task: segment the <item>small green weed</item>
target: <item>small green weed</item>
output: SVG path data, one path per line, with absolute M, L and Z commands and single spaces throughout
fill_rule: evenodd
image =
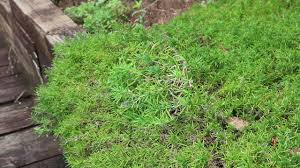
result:
M 68 15 L 76 22 L 83 25 L 88 31 L 94 33 L 98 31 L 108 30 L 112 29 L 112 25 L 125 19 L 125 14 L 127 13 L 128 9 L 122 2 L 121 0 L 99 0 L 95 1 L 92 1 L 84 3 L 77 7 L 72 7 L 65 9 L 65 13 Z

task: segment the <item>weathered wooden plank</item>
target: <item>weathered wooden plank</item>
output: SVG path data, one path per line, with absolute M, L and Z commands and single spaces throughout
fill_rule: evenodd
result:
M 73 30 L 68 30 L 65 28 L 73 28 L 77 29 L 79 27 L 68 17 L 57 7 L 49 0 L 11 0 L 12 4 L 15 4 L 12 8 L 13 13 L 21 12 L 23 17 L 31 17 L 29 18 L 45 32 L 48 33 L 58 34 L 65 33 L 65 34 L 62 35 L 67 35 L 66 33 L 73 33 L 69 35 L 73 35 L 74 32 L 70 32 Z M 19 11 L 14 11 L 15 7 L 19 8 Z
M 15 54 L 11 57 L 15 59 L 15 69 L 22 71 L 26 74 L 27 82 L 28 80 L 29 84 L 28 88 L 34 88 L 39 84 L 42 82 L 40 77 L 41 75 L 40 74 L 39 63 L 37 59 L 35 47 L 33 42 L 25 31 L 20 25 L 20 24 L 15 21 L 10 21 L 12 22 L 11 29 L 13 33 L 12 37 L 10 41 L 13 45 L 12 44 L 13 54 Z
M 31 118 L 31 109 L 33 105 L 33 100 L 29 99 L 23 99 L 16 103 L 12 103 L 7 105 L 1 105 L 0 108 L 0 136 L 8 133 L 22 129 L 33 125 Z
M 12 168 L 19 167 L 33 163 L 42 160 L 56 156 L 62 153 L 58 146 L 57 142 L 51 137 L 40 137 L 34 133 L 33 128 L 25 130 L 18 132 L 0 137 L 0 168 Z
M 22 167 L 23 168 L 65 168 L 67 167 L 65 163 L 64 159 L 62 155 L 57 155 L 59 156 L 56 156 L 52 158 L 45 160 L 35 163 Z
M 0 66 L 7 66 L 9 64 L 8 57 L 8 53 L 7 49 L 2 48 L 1 50 L 0 48 Z
M 33 55 L 34 55 L 34 47 L 32 43 L 27 35 L 20 26 L 15 22 L 13 18 L 12 18 L 9 25 L 4 23 L 0 25 L 0 26 L 4 27 L 7 39 L 7 41 L 11 44 L 10 52 L 5 54 L 5 58 L 0 58 L 1 60 L 6 59 L 3 61 L 7 60 L 8 56 L 9 55 L 10 55 L 11 61 L 14 67 L 14 69 L 18 69 L 16 70 L 21 71 L 27 76 L 28 85 L 29 83 L 28 88 L 32 88 L 36 87 L 36 85 L 40 83 L 39 71 L 36 67 L 33 61 L 37 62 L 36 61 Z M 4 65 L 4 62 L 0 60 L 0 64 Z M 1 21 L 1 15 L 0 17 L 0 23 Z M 5 49 L 8 51 L 9 49 L 10 48 Z
M 11 68 L 7 65 L 8 66 L 0 66 L 0 78 L 7 77 L 12 75 L 15 74 Z
M 2 78 L 0 78 L 0 103 L 4 103 L 6 102 L 13 101 L 21 95 L 26 96 L 28 96 L 29 93 L 28 92 L 25 85 L 24 84 L 25 81 L 23 77 L 22 76 L 17 74 L 17 75 L 10 76 Z
M 36 59 L 35 54 L 35 47 L 33 42 L 30 38 L 27 33 L 23 28 L 16 20 L 13 15 L 11 11 L 11 7 L 9 1 L 10 0 L 0 0 L 0 29 L 5 35 L 5 40 L 10 44 L 7 50 L 11 49 L 10 50 L 11 59 L 13 64 L 15 70 L 16 69 L 23 72 L 23 74 L 27 76 L 27 86 L 29 90 L 35 88 L 40 82 L 40 71 L 36 68 L 39 64 Z M 0 59 L 0 64 L 5 64 Z M 5 58 L 0 58 L 1 59 L 7 59 L 7 54 Z
M 7 44 L 5 38 L 6 40 L 6 36 L 5 35 L 1 30 L 0 28 L 0 49 L 7 48 Z
M 18 22 L 14 22 L 14 26 L 11 27 L 14 33 L 14 36 L 18 38 L 16 39 L 15 37 L 14 41 L 18 40 L 16 41 L 19 43 L 17 47 L 23 46 L 24 48 L 24 52 L 28 55 L 33 56 L 31 55 L 34 51 L 35 53 L 35 45 L 33 41 L 32 41 L 30 37 Z M 36 59 L 32 57 L 31 57 L 29 58 Z M 26 50 L 27 52 L 27 53 L 25 52 Z M 15 45 L 15 42 L 14 43 Z
M 3 16 L 5 21 L 8 21 L 8 17 L 7 16 L 11 13 L 11 9 L 9 4 L 9 0 L 0 0 L 0 15 L 1 15 Z
M 22 98 L 24 99 L 20 99 L 18 102 L 20 103 L 13 103 L 0 105 L 0 113 L 4 113 L 5 112 L 14 110 L 18 110 L 28 107 L 32 107 L 34 104 L 34 99 L 32 98 Z
M 10 2 L 13 14 L 17 20 L 25 30 L 30 37 L 37 46 L 37 50 L 42 67 L 49 67 L 53 58 L 51 51 L 54 43 L 61 42 L 64 37 L 69 36 L 73 36 L 77 32 L 83 30 L 77 25 L 49 0 L 10 0 Z

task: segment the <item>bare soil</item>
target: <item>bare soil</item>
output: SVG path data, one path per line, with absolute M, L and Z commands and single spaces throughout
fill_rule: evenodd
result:
M 146 12 L 145 17 L 144 15 L 145 25 L 147 27 L 151 26 L 154 24 L 163 24 L 167 22 L 184 11 L 188 9 L 198 0 L 144 0 L 143 3 L 143 7 Z
M 144 15 L 143 17 L 145 26 L 148 27 L 152 26 L 154 24 L 163 24 L 167 22 L 184 11 L 188 9 L 197 1 L 199 2 L 201 0 L 143 0 L 142 8 L 140 13 L 136 12 L 139 14 L 132 16 L 130 16 L 130 23 L 134 23 L 138 22 L 138 18 L 142 15 Z M 89 1 L 87 0 L 54 0 L 60 8 L 65 9 L 66 7 L 77 6 L 84 2 Z M 134 4 L 134 0 L 123 0 L 125 4 L 132 5 Z
M 60 8 L 64 9 L 68 7 L 75 6 L 79 6 L 82 2 L 86 2 L 89 0 L 54 0 Z

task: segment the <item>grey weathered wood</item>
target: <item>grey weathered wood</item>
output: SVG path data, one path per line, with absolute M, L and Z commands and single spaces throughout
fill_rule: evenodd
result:
M 20 99 L 18 102 L 14 103 L 9 103 L 1 105 L 0 106 L 0 113 L 2 113 L 14 110 L 18 110 L 23 109 L 28 107 L 32 107 L 34 104 L 34 100 L 31 98 L 22 98 L 24 99 Z
M 34 133 L 33 128 L 29 129 L 18 132 L 4 136 L 0 137 L 0 168 L 12 168 L 24 166 L 32 163 L 59 155 L 61 152 L 58 147 L 57 142 L 51 137 L 40 137 Z
M 19 71 L 23 71 L 26 76 L 28 82 L 28 88 L 33 90 L 37 85 L 41 83 L 40 77 L 39 63 L 35 54 L 36 52 L 34 44 L 28 35 L 25 31 L 20 25 L 20 24 L 15 21 L 15 22 L 12 21 L 11 31 L 15 34 L 9 37 L 13 37 L 10 40 L 12 50 L 11 54 L 10 54 L 13 59 L 14 68 L 18 70 Z
M 69 37 L 74 35 L 76 32 L 81 31 L 81 28 L 77 25 L 49 0 L 10 0 L 12 11 L 15 17 L 31 38 L 35 44 L 36 44 L 40 62 L 43 67 L 49 67 L 53 58 L 52 53 L 52 48 L 55 43 L 60 42 L 67 36 Z
M 7 44 L 5 38 L 6 40 L 6 37 L 4 33 L 0 31 L 0 49 L 4 49 L 7 48 Z
M 0 78 L 11 76 L 11 75 L 15 74 L 11 68 L 7 65 L 5 66 L 0 66 Z
M 2 50 L 0 47 L 0 66 L 7 66 L 9 64 L 8 59 L 8 51 L 6 49 L 2 48 Z
M 32 49 L 36 46 L 30 46 L 31 41 L 26 38 L 26 33 L 24 33 L 23 28 L 17 23 L 12 14 L 8 0 L 0 0 L 0 33 L 5 35 L 5 40 L 1 39 L 0 40 L 6 43 L 6 47 L 1 49 L 7 50 L 4 58 L 0 54 L 0 66 L 7 65 L 8 63 L 8 57 L 10 57 L 10 64 L 14 66 L 14 69 L 18 69 L 18 70 L 23 72 L 27 79 L 27 86 L 28 90 L 34 90 L 33 88 L 40 83 L 40 79 L 38 73 L 38 71 L 34 65 L 32 57 Z
M 10 5 L 9 4 L 9 0 L 0 0 L 0 16 L 1 14 L 4 18 L 4 22 L 5 21 L 7 22 L 9 19 L 8 15 L 10 15 L 11 11 Z
M 25 99 L 16 103 L 12 103 L 7 105 L 1 105 L 0 108 L 0 136 L 8 133 L 22 129 L 33 125 L 31 118 L 31 109 L 33 105 L 33 101 L 30 99 Z
M 65 168 L 66 166 L 64 159 L 62 155 L 58 155 L 58 156 L 41 161 L 22 167 L 23 168 Z
M 28 96 L 29 92 L 28 94 L 26 87 L 24 85 L 24 78 L 20 75 L 12 75 L 14 76 L 3 77 L 5 78 L 0 78 L 0 103 L 6 103 L 4 102 L 14 101 L 17 97 L 21 95 L 22 92 L 24 92 L 23 96 Z

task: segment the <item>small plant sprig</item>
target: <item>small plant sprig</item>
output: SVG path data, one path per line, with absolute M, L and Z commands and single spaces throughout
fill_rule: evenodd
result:
M 98 31 L 101 31 L 110 30 L 113 24 L 123 19 L 125 14 L 127 10 L 126 6 L 123 4 L 121 0 L 98 0 L 96 1 L 91 1 L 84 3 L 77 7 L 73 7 L 67 8 L 65 9 L 65 13 L 68 15 L 76 22 L 83 25 L 88 31 L 94 33 Z

